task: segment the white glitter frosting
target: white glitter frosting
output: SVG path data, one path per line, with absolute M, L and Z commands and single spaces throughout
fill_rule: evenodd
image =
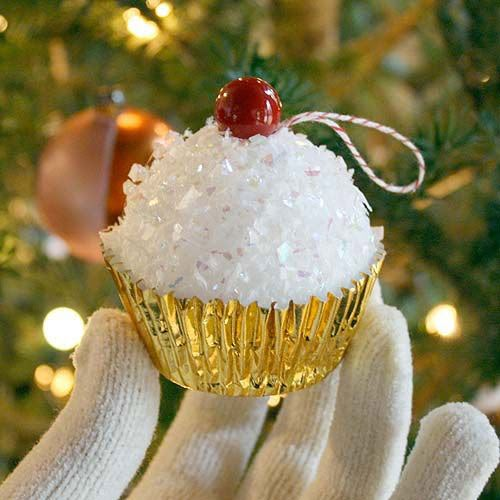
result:
M 205 301 L 215 298 L 224 300 L 237 299 L 245 305 L 255 301 L 265 307 L 276 301 L 279 307 L 285 307 L 290 299 L 304 304 L 312 294 L 324 299 L 328 291 L 340 295 L 340 287 L 350 287 L 352 280 L 359 278 L 361 272 L 368 272 L 380 241 L 370 227 L 366 198 L 352 182 L 352 171 L 348 170 L 343 159 L 322 146 L 316 147 L 303 135 L 282 128 L 269 137 L 255 136 L 248 140 L 240 140 L 219 132 L 212 121 L 194 134 L 170 132 L 163 141 L 155 146 L 154 159 L 150 167 L 134 165 L 124 186 L 127 202 L 124 215 L 111 231 L 100 234 L 107 252 L 114 255 L 112 263 L 125 270 L 144 288 L 152 288 L 161 294 L 173 292 L 180 298 L 196 296 Z

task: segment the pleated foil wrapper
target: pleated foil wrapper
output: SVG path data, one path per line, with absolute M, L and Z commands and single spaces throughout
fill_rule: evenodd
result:
M 273 303 L 267 308 L 254 303 L 244 306 L 237 300 L 223 301 L 216 299 L 204 302 L 196 297 L 185 299 L 178 298 L 172 293 L 161 295 L 150 289 L 141 289 L 126 272 L 119 270 L 111 255 L 105 255 L 106 264 L 116 284 L 121 301 L 131 317 L 156 367 L 168 379 L 184 388 L 228 396 L 265 396 L 282 394 L 300 390 L 313 385 L 325 378 L 341 361 L 360 321 L 383 263 L 385 252 L 380 248 L 368 274 L 363 273 L 358 280 L 353 280 L 351 288 L 342 289 L 341 298 L 329 293 L 325 301 L 313 296 L 306 304 L 296 304 L 291 301 L 286 309 L 278 309 Z

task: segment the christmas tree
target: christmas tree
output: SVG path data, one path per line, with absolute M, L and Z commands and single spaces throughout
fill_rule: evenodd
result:
M 440 403 L 462 400 L 474 402 L 498 425 L 500 409 L 495 391 L 500 369 L 498 282 L 500 278 L 499 247 L 500 206 L 499 97 L 500 5 L 497 1 L 393 0 L 386 2 L 347 0 L 275 0 L 245 1 L 211 0 L 157 1 L 73 0 L 13 1 L 0 6 L 0 63 L 3 67 L 0 87 L 0 356 L 2 407 L 0 413 L 0 478 L 6 475 L 50 424 L 55 412 L 64 405 L 71 390 L 73 372 L 67 349 L 57 332 L 71 330 L 77 344 L 84 319 L 100 306 L 119 306 L 112 282 L 102 263 L 90 263 L 69 255 L 66 243 L 43 228 L 36 200 L 38 166 L 43 148 L 71 116 L 86 108 L 103 109 L 102 95 L 125 96 L 128 106 L 153 113 L 177 131 L 199 128 L 211 113 L 218 89 L 230 79 L 247 75 L 262 77 L 277 89 L 284 104 L 284 117 L 307 110 L 333 110 L 378 120 L 413 138 L 423 152 L 428 167 L 425 183 L 415 196 L 400 196 L 385 192 L 367 180 L 342 142 L 326 127 L 306 126 L 309 137 L 344 156 L 372 207 L 374 223 L 386 227 L 385 245 L 389 251 L 381 278 L 386 301 L 400 308 L 408 320 L 412 337 L 415 375 L 414 423 Z M 351 135 L 381 176 L 394 182 L 407 183 L 414 178 L 414 159 L 386 136 L 354 127 Z M 175 413 L 182 390 L 163 380 L 170 397 L 162 402 L 161 425 L 165 430 Z M 494 477 L 481 498 L 499 498 L 500 477 Z M 61 188 L 74 189 L 72 179 L 61 177 Z M 116 155 L 122 145 L 117 139 L 112 145 Z M 104 148 L 98 161 L 106 163 Z

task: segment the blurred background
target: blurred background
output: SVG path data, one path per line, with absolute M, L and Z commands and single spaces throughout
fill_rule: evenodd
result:
M 413 439 L 422 415 L 447 401 L 469 400 L 487 414 L 498 430 L 500 420 L 500 343 L 497 333 L 499 322 L 500 239 L 499 2 L 495 0 L 244 0 L 126 1 L 104 0 L 13 0 L 0 6 L 0 480 L 10 471 L 46 429 L 68 399 L 74 381 L 70 353 L 82 336 L 84 320 L 98 307 L 119 305 L 111 279 L 99 258 L 96 231 L 116 219 L 123 205 L 121 185 L 132 162 L 147 160 L 153 138 L 172 129 L 198 128 L 211 113 L 218 89 L 229 80 L 242 75 L 259 76 L 271 82 L 281 94 L 285 116 L 304 110 L 334 110 L 380 121 L 412 137 L 423 151 L 429 169 L 423 189 L 413 197 L 389 194 L 370 183 L 328 128 L 315 125 L 304 129 L 313 140 L 343 154 L 356 171 L 355 179 L 373 207 L 374 224 L 384 224 L 389 254 L 382 275 L 386 301 L 401 308 L 409 321 L 414 355 L 415 381 Z M 415 178 L 414 159 L 384 135 L 347 126 L 355 142 L 385 179 L 402 182 Z M 159 438 L 174 415 L 183 390 L 164 381 Z M 496 474 L 481 499 L 500 498 L 500 477 Z M 274 398 L 268 424 L 272 424 L 281 400 Z

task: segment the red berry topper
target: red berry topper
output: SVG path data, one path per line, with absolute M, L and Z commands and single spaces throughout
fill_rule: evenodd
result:
M 215 103 L 215 117 L 220 130 L 230 130 L 233 136 L 244 139 L 257 135 L 269 136 L 277 129 L 280 123 L 282 104 L 277 91 L 268 83 L 260 78 L 252 77 L 244 77 L 231 81 L 220 90 Z

